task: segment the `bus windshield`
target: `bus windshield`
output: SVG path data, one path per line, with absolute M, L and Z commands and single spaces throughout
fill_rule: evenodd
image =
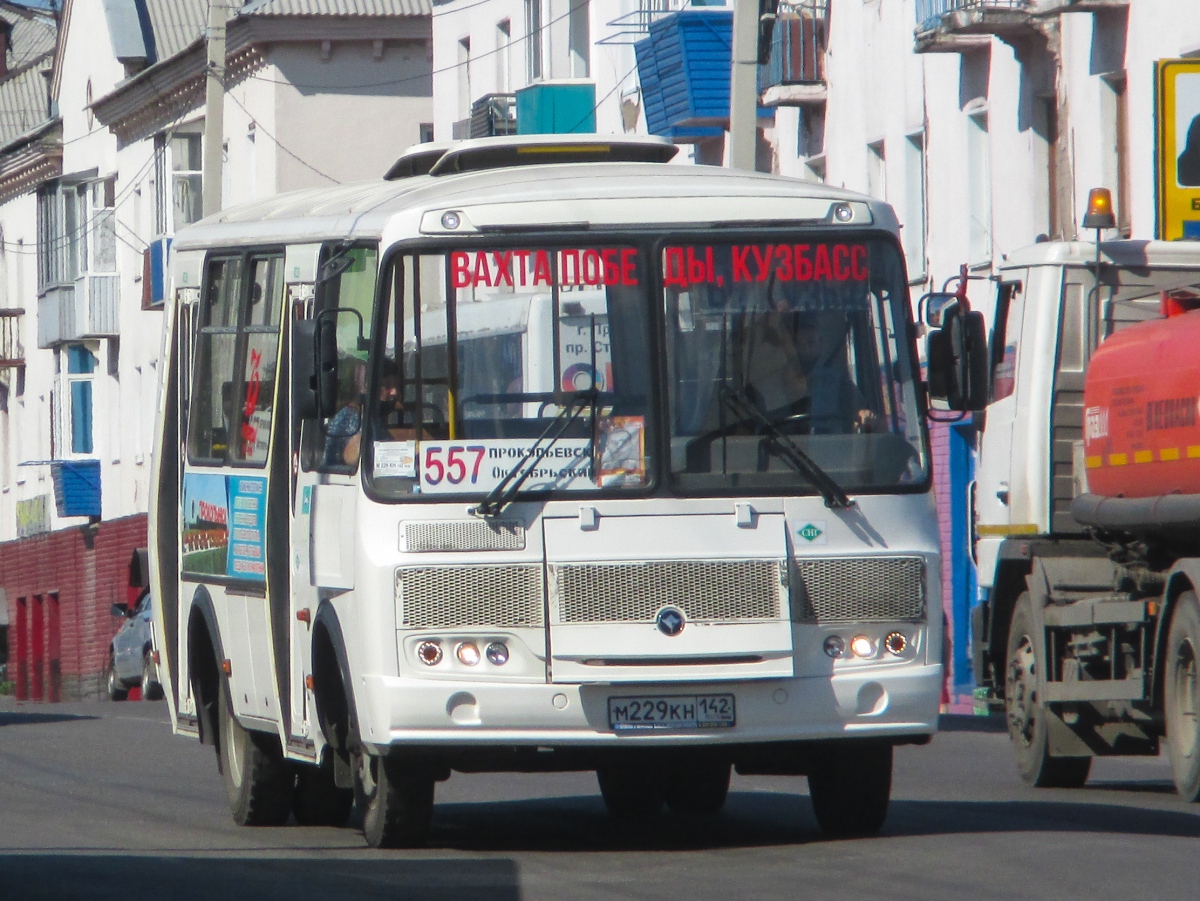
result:
M 927 468 L 907 333 L 906 286 L 898 251 L 883 239 L 838 243 L 773 238 L 768 242 L 488 246 L 394 255 L 386 273 L 376 411 L 368 437 L 367 481 L 381 497 L 461 495 L 489 498 L 520 492 L 642 492 L 664 483 L 678 493 L 819 493 L 879 489 L 926 481 Z M 661 286 L 666 334 L 662 343 L 651 332 L 657 286 Z
M 634 246 L 600 245 L 585 247 L 528 246 L 446 251 L 393 258 L 388 274 L 380 402 L 385 407 L 375 429 L 369 477 L 381 495 L 488 494 L 528 468 L 520 483 L 521 492 L 625 490 L 646 488 L 654 468 L 650 430 L 651 370 L 645 253 Z
M 666 342 L 671 484 L 682 492 L 734 490 L 791 492 L 799 482 L 818 489 L 824 476 L 844 490 L 870 490 L 926 481 L 927 466 L 916 396 L 915 368 L 907 332 L 906 284 L 898 250 L 884 240 L 834 241 L 773 237 L 768 241 L 711 242 L 666 246 L 662 252 Z

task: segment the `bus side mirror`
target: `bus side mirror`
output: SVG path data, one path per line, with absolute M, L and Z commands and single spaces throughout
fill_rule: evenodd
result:
M 927 339 L 928 385 L 931 400 L 945 403 L 948 409 L 958 411 L 982 410 L 986 405 L 988 397 L 988 361 L 986 329 L 982 313 L 974 311 L 964 312 L 954 307 L 945 311 L 941 327 L 931 332 Z
M 947 313 L 959 300 L 959 295 L 955 293 L 943 292 L 933 292 L 923 295 L 918 301 L 918 317 L 927 325 L 933 328 L 940 328 Z
M 336 317 L 321 313 L 316 319 L 296 321 L 293 326 L 293 397 L 296 414 L 301 419 L 324 418 L 332 414 L 337 402 L 338 378 L 338 360 L 336 326 Z

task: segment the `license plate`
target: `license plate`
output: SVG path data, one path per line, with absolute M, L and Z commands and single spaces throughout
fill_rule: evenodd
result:
M 609 724 L 614 731 L 710 729 L 732 727 L 736 724 L 734 694 L 705 694 L 705 695 L 612 697 L 608 699 Z

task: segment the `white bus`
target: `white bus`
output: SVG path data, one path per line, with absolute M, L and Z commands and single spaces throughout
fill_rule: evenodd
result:
M 731 773 L 806 775 L 820 828 L 832 834 L 870 833 L 882 826 L 889 799 L 894 745 L 927 742 L 935 730 L 941 690 L 940 560 L 925 414 L 897 222 L 888 205 L 823 185 L 704 167 L 666 165 L 676 147 L 653 138 L 526 136 L 413 148 L 381 182 L 276 197 L 225 211 L 182 231 L 174 242 L 151 517 L 156 643 L 175 730 L 214 745 L 237 823 L 346 824 L 356 803 L 370 846 L 414 845 L 428 837 L 436 784 L 455 772 L 595 770 L 606 807 L 618 818 L 717 812 L 725 801 Z

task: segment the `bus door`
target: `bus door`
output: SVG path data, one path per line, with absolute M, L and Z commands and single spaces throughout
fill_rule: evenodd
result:
M 272 447 L 272 429 L 278 384 L 277 371 L 283 301 L 282 254 L 233 252 L 209 256 L 195 327 L 193 369 L 182 480 L 180 577 L 182 605 L 206 604 L 217 618 L 222 656 L 231 662 L 230 695 L 237 713 L 276 721 L 280 716 L 272 637 L 278 630 L 270 606 L 269 584 L 287 579 L 270 566 L 270 555 L 285 551 L 268 533 L 272 464 L 286 463 Z
M 300 319 L 325 313 L 327 321 L 336 328 L 339 357 L 337 406 L 322 420 L 292 420 L 294 488 L 291 499 L 291 670 L 293 735 L 309 737 L 315 729 L 304 679 L 311 673 L 311 627 L 321 601 L 354 589 L 355 517 L 359 487 L 359 462 L 367 373 L 367 350 L 377 272 L 377 253 L 374 247 L 331 245 L 322 248 L 316 278 L 315 300 L 298 300 L 293 303 L 293 318 Z M 313 352 L 308 348 L 294 348 L 294 353 Z

